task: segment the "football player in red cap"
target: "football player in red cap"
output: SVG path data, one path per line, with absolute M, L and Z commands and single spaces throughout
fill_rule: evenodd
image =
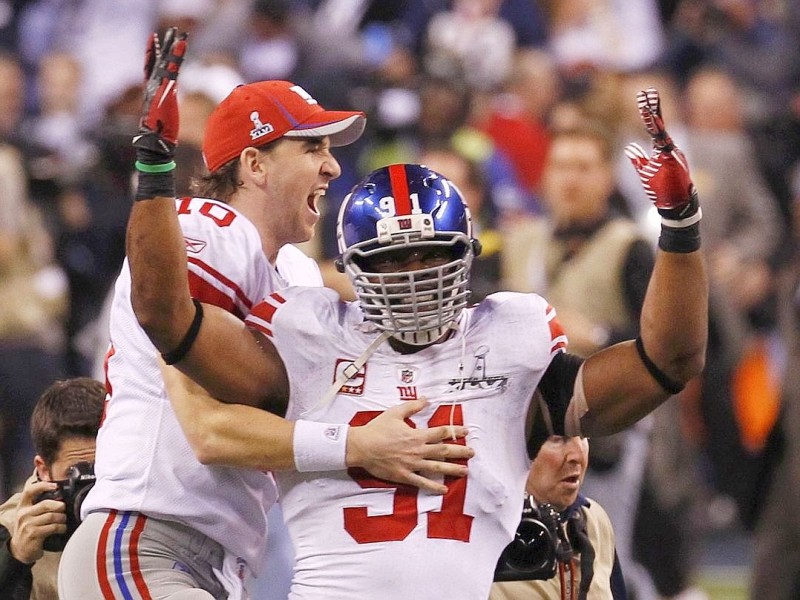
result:
M 320 217 L 318 204 L 341 169 L 331 148 L 352 143 L 363 133 L 366 118 L 362 112 L 325 110 L 303 87 L 287 81 L 263 81 L 236 87 L 209 117 L 202 150 L 209 173 L 196 183 L 197 197 L 175 200 L 183 235 L 178 251 L 189 253 L 188 282 L 197 312 L 191 337 L 174 345 L 160 319 L 172 317 L 159 309 L 134 314 L 134 306 L 151 306 L 152 296 L 133 290 L 127 262 L 115 286 L 106 373 L 110 396 L 97 444 L 96 483 L 82 505 L 85 520 L 66 553 L 59 591 L 64 599 L 165 597 L 176 593 L 182 598 L 243 598 L 243 579 L 263 566 L 267 527 L 266 515 L 278 495 L 270 469 L 287 468 L 313 472 L 361 467 L 378 476 L 443 494 L 446 490 L 440 479 L 425 479 L 420 472 L 464 476 L 465 466 L 441 459 L 468 457 L 472 451 L 462 446 L 432 444 L 452 435 L 451 427 L 416 431 L 403 420 L 424 407 L 424 402 L 409 403 L 369 426 L 352 428 L 342 423 L 290 422 L 262 410 L 252 420 L 258 423 L 257 436 L 246 438 L 255 470 L 209 467 L 195 454 L 175 415 L 168 394 L 194 384 L 168 365 L 179 362 L 190 346 L 204 310 L 218 309 L 239 323 L 264 296 L 291 285 L 322 286 L 318 265 L 291 244 L 309 240 Z M 187 38 L 170 28 L 162 40 L 153 35 L 146 55 L 144 104 L 139 134 L 134 138 L 139 176 L 137 198 L 175 196 L 173 173 L 178 130 L 177 77 L 187 46 Z M 214 370 L 207 373 L 210 382 L 224 372 L 258 384 L 263 372 L 248 372 L 249 365 L 229 363 L 223 351 Z M 214 390 L 223 399 L 239 402 L 247 400 Z M 234 436 L 240 430 L 235 422 L 225 422 Z M 167 341 L 155 348 L 147 335 Z

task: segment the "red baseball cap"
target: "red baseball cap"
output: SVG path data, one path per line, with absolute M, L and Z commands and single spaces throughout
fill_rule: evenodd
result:
M 247 147 L 258 147 L 285 136 L 298 138 L 329 136 L 332 146 L 344 146 L 356 141 L 363 133 L 366 123 L 365 113 L 356 111 L 327 111 L 307 92 L 300 86 L 288 81 L 272 80 L 239 85 L 214 110 L 207 121 L 202 148 L 203 158 L 209 171 L 213 172 L 237 156 Z

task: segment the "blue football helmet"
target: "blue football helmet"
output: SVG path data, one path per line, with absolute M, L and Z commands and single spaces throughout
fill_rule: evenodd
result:
M 467 304 L 469 295 L 468 284 L 472 260 L 479 251 L 478 241 L 473 238 L 470 212 L 460 192 L 452 182 L 423 165 L 396 164 L 374 171 L 353 188 L 340 207 L 337 223 L 337 235 L 340 254 L 339 268 L 350 277 L 366 318 L 380 330 L 390 332 L 394 338 L 411 345 L 428 345 L 442 337 Z M 397 265 L 393 270 L 376 267 L 382 264 Z

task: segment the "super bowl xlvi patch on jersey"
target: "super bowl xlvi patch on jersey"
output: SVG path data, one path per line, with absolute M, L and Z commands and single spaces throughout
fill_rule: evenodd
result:
M 343 394 L 359 396 L 364 394 L 367 365 L 363 366 L 354 373 L 350 372 L 356 368 L 352 359 L 337 358 L 332 381 L 336 382 L 342 372 L 348 377 L 346 381 L 339 390 L 339 393 Z
M 509 381 L 509 376 L 505 374 L 491 374 L 487 367 L 487 362 L 486 358 L 490 351 L 488 346 L 482 345 L 474 351 L 473 356 L 474 361 L 472 370 L 469 376 L 462 376 L 451 378 L 448 382 L 449 388 L 459 391 L 473 389 L 477 389 L 499 393 L 505 392 Z

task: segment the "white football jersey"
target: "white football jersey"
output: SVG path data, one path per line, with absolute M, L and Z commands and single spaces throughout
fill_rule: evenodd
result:
M 475 307 L 465 310 L 451 339 L 410 354 L 399 354 L 387 342 L 378 347 L 359 371 L 349 379 L 329 404 L 314 408 L 341 371 L 356 360 L 378 334 L 372 325 L 365 323 L 357 303 L 343 304 L 331 290 L 293 288 L 276 293 L 255 308 L 246 321 L 272 338 L 287 367 L 291 388 L 288 418 L 362 425 L 391 406 L 424 396 L 431 404 L 411 419 L 417 428 L 460 423 L 470 428 L 467 443 L 476 450 L 466 478 L 446 481 L 450 491 L 442 497 L 376 479 L 359 469 L 325 473 L 276 472 L 281 495 L 282 510 L 294 544 L 297 559 L 291 594 L 292 600 L 431 599 L 452 598 L 486 600 L 498 556 L 513 537 L 520 519 L 524 488 L 530 463 L 527 456 L 525 423 L 530 400 L 553 356 L 567 345 L 552 308 L 541 297 L 531 294 L 502 293 L 493 295 Z
M 159 354 L 138 323 L 130 303 L 131 280 L 127 259 L 116 283 L 110 319 L 110 348 L 107 360 L 107 384 L 110 394 L 97 440 L 96 483 L 82 505 L 82 514 L 104 509 L 141 512 L 151 517 L 177 521 L 201 531 L 257 570 L 262 564 L 266 538 L 266 513 L 277 497 L 272 474 L 250 470 L 203 465 L 198 462 L 173 412 L 160 372 Z M 256 226 L 231 207 L 215 200 L 183 198 L 177 201 L 179 219 L 186 243 L 191 294 L 202 302 L 219 306 L 243 319 L 264 296 L 291 283 L 322 285 L 318 265 L 292 245 L 281 248 L 276 269 L 267 262 Z

